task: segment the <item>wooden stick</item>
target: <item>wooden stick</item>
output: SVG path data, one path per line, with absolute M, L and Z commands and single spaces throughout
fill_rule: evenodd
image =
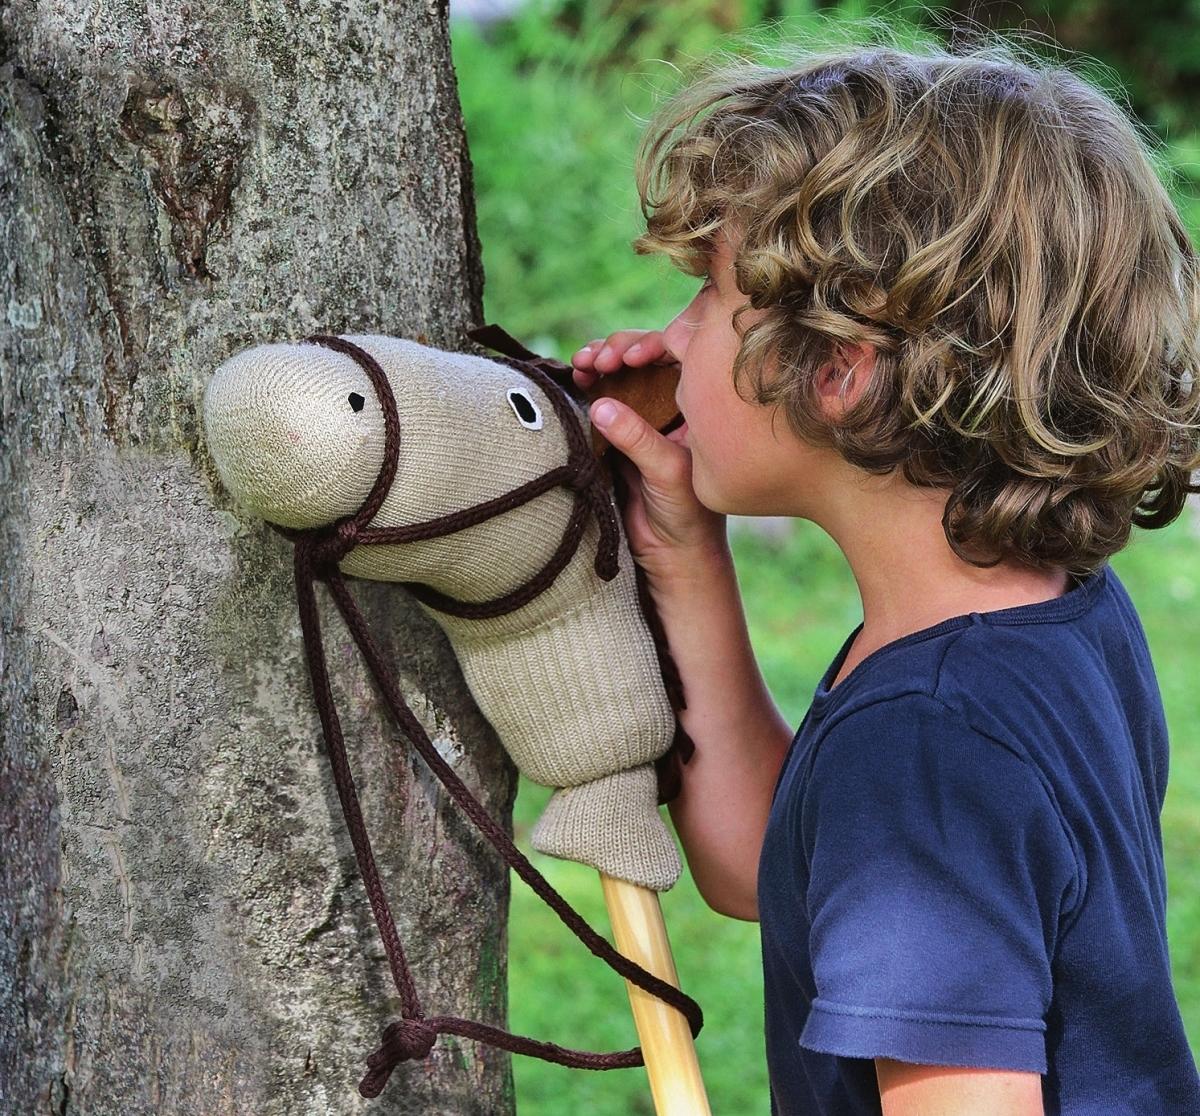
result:
M 657 1116 L 710 1116 L 710 1110 L 688 1021 L 681 1012 L 627 980 L 626 984 Z M 678 981 L 657 891 L 599 873 L 617 950 L 650 972 L 678 988 Z

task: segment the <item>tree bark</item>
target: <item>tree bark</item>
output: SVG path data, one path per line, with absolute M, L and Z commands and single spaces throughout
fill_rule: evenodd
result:
M 0 13 L 0 843 L 0 1113 L 116 1113 L 355 1113 L 368 1107 L 355 1088 L 383 1027 L 400 1014 L 327 765 L 301 642 L 288 544 L 259 522 L 238 517 L 207 456 L 197 418 L 204 387 L 219 361 L 246 344 L 322 331 L 382 332 L 461 349 L 463 329 L 481 322 L 482 268 L 444 2 L 156 0 L 11 0 Z M 508 871 L 393 726 L 325 591 L 318 592 L 333 682 L 369 828 L 425 1010 L 505 1023 Z M 509 827 L 517 774 L 470 698 L 444 636 L 398 588 L 352 583 L 418 717 L 487 810 Z M 426 1061 L 402 1063 L 372 1112 L 505 1114 L 514 1106 L 508 1054 L 443 1035 Z

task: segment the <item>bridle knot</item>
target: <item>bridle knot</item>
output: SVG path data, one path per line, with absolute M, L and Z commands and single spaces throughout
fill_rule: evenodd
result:
M 337 566 L 341 561 L 359 542 L 359 528 L 354 519 L 346 519 L 332 525 L 324 531 L 311 537 L 310 552 L 314 573 L 320 576 Z
M 384 1029 L 380 1047 L 366 1058 L 369 1071 L 360 1082 L 359 1089 L 361 1095 L 371 1097 L 379 1096 L 396 1066 L 404 1060 L 425 1060 L 435 1043 L 438 1032 L 435 1026 L 423 1019 L 410 1018 L 393 1021 Z

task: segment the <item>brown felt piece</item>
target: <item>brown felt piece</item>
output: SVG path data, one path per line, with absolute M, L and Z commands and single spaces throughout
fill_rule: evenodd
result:
M 599 398 L 610 397 L 626 405 L 662 434 L 679 424 L 681 417 L 675 398 L 680 372 L 678 362 L 635 367 L 625 366 L 616 372 L 602 375 L 598 381 L 584 393 L 589 406 Z M 594 453 L 599 457 L 610 447 L 610 443 L 596 427 L 592 425 L 592 441 Z

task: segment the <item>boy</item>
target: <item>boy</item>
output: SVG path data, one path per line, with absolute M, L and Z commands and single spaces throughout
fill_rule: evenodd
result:
M 621 330 L 572 358 L 581 387 L 622 366 L 677 360 L 683 427 L 664 438 L 615 401 L 593 403 L 591 416 L 621 453 L 630 496 L 625 515 L 631 550 L 646 573 L 687 693 L 683 724 L 697 746 L 670 811 L 699 891 L 717 912 L 761 923 L 772 1114 L 883 1115 L 1200 1114 L 1200 1085 L 1170 981 L 1159 817 L 1167 776 L 1167 730 L 1144 632 L 1108 557 L 1127 544 L 1131 526 L 1162 527 L 1180 514 L 1200 458 L 1200 289 L 1196 253 L 1131 124 L 1111 101 L 1073 74 L 991 49 L 962 54 L 869 47 L 806 55 L 783 70 L 736 61 L 676 95 L 646 133 L 636 167 L 647 229 L 634 248 L 665 252 L 705 285 L 664 331 Z M 834 658 L 795 734 L 773 705 L 752 655 L 725 533 L 725 514 L 802 516 L 827 530 L 845 554 L 861 593 L 864 618 Z

